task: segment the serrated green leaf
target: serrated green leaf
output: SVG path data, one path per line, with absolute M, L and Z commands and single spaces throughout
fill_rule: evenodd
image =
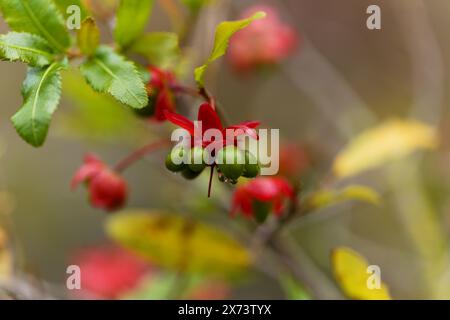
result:
M 252 260 L 248 251 L 229 235 L 218 229 L 203 223 L 172 214 L 139 210 L 123 212 L 110 217 L 106 226 L 108 235 L 121 245 L 150 261 L 154 264 L 180 272 L 234 276 L 246 270 L 251 265 Z
M 95 54 L 80 66 L 80 69 L 87 81 L 93 89 L 99 92 L 107 92 L 113 96 L 119 101 L 134 108 L 140 109 L 146 106 L 148 102 L 148 98 L 144 83 L 134 64 L 115 52 L 109 47 L 102 46 L 97 49 Z
M 179 43 L 177 34 L 168 32 L 154 32 L 152 33 L 148 33 L 137 39 L 130 48 L 130 51 L 141 55 L 147 58 L 151 64 L 161 67 L 166 67 L 173 63 L 179 55 Z
M 82 53 L 88 55 L 92 55 L 96 50 L 99 44 L 100 38 L 100 32 L 93 18 L 89 17 L 82 22 L 80 30 L 78 30 L 77 35 L 77 44 Z
M 49 66 L 44 68 L 30 68 L 28 72 L 22 88 L 22 94 L 24 102 L 21 108 L 12 118 L 14 126 L 21 137 L 27 142 L 36 147 L 41 146 L 45 140 L 51 120 L 52 116 L 58 105 L 61 93 L 61 83 L 60 70 L 65 66 L 59 62 L 55 62 Z
M 248 26 L 252 21 L 264 18 L 266 15 L 266 13 L 259 11 L 254 14 L 248 18 L 236 21 L 227 21 L 220 23 L 216 29 L 215 36 L 214 44 L 212 52 L 205 64 L 201 66 L 196 68 L 194 72 L 195 79 L 199 87 L 204 87 L 204 74 L 210 63 L 214 61 L 225 54 L 228 47 L 229 40 L 235 33 L 244 28 Z
M 5 20 L 13 31 L 33 33 L 39 35 L 48 41 L 51 47 L 60 52 L 64 52 L 70 45 L 70 38 L 65 26 L 63 18 L 53 1 L 49 0 L 0 0 L 0 9 Z
M 10 33 L 4 35 L 0 35 L 0 58 L 12 61 L 23 61 L 31 66 L 40 67 L 51 64 L 54 59 L 53 51 L 50 47 L 47 41 L 39 36 L 27 33 L 10 32 Z
M 154 0 L 121 0 L 116 16 L 116 26 L 114 32 L 114 38 L 121 47 L 128 47 L 144 30 L 152 10 Z
M 366 202 L 374 205 L 378 205 L 381 203 L 381 199 L 378 193 L 374 190 L 368 187 L 359 185 L 353 185 L 345 188 L 341 190 L 321 190 L 316 192 L 311 195 L 304 201 L 306 207 L 310 210 L 315 210 L 333 205 L 341 202 L 354 200 L 359 201 Z

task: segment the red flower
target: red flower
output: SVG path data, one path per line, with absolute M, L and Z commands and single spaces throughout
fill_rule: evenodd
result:
M 282 214 L 284 200 L 288 199 L 295 200 L 295 195 L 294 190 L 290 184 L 284 178 L 278 177 L 258 177 L 254 179 L 236 189 L 233 195 L 231 214 L 234 215 L 240 210 L 245 216 L 250 217 L 255 216 L 257 210 L 256 206 L 259 204 L 264 204 L 269 206 L 269 210 L 279 216 Z
M 157 121 L 165 121 L 166 119 L 164 112 L 166 110 L 174 112 L 175 106 L 173 95 L 171 88 L 175 81 L 174 75 L 168 71 L 164 71 L 156 67 L 150 66 L 149 70 L 151 78 L 147 86 L 147 91 L 150 97 L 150 98 L 154 99 L 154 110 L 153 119 Z
M 80 267 L 81 275 L 81 295 L 85 298 L 110 299 L 115 299 L 135 288 L 150 269 L 149 265 L 134 255 L 120 248 L 111 246 L 85 249 L 75 254 L 72 263 Z
M 202 145 L 204 148 L 214 141 L 209 140 L 205 140 L 204 135 L 205 132 L 210 129 L 218 129 L 222 134 L 223 139 L 221 143 L 224 145 L 226 144 L 226 131 L 232 129 L 234 134 L 234 138 L 240 135 L 245 134 L 257 139 L 258 137 L 254 129 L 261 124 L 257 121 L 248 121 L 235 125 L 224 128 L 218 115 L 210 103 L 203 103 L 200 107 L 198 113 L 198 122 L 200 122 L 202 127 L 201 137 L 195 137 L 196 139 L 201 138 L 201 141 L 193 141 L 193 145 Z M 194 122 L 181 115 L 171 112 L 165 111 L 166 118 L 174 124 L 188 131 L 192 138 L 195 136 L 195 126 Z M 233 138 L 233 143 L 235 142 Z
M 86 182 L 90 196 L 90 201 L 93 207 L 100 208 L 110 211 L 116 210 L 124 205 L 127 195 L 127 185 L 124 179 L 119 175 L 106 166 L 106 164 L 93 155 L 89 154 L 85 156 L 84 163 L 75 174 L 71 183 L 72 188 L 76 188 L 81 182 Z
M 254 21 L 246 28 L 238 32 L 230 41 L 228 52 L 230 61 L 237 70 L 243 71 L 247 71 L 258 65 L 271 64 L 277 63 L 289 56 L 293 52 L 297 45 L 298 41 L 298 36 L 294 29 L 281 21 L 276 10 L 269 6 L 255 6 L 248 9 L 244 12 L 243 16 L 249 16 L 258 11 L 264 11 L 267 15 L 265 19 Z

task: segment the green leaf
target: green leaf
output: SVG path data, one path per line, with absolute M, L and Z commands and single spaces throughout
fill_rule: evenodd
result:
M 178 281 L 180 281 L 180 277 L 176 273 L 162 272 L 142 281 L 137 289 L 127 292 L 119 298 L 127 300 L 127 299 L 134 300 L 153 300 L 170 299 L 175 287 L 176 287 Z
M 107 232 L 109 236 L 123 246 L 155 264 L 167 268 L 180 272 L 234 276 L 246 270 L 251 264 L 252 260 L 248 251 L 229 235 L 220 230 L 206 224 L 177 215 L 166 213 L 134 210 L 124 212 L 110 217 L 107 224 Z
M 153 0 L 121 0 L 116 17 L 116 26 L 114 32 L 114 38 L 121 47 L 128 47 L 137 37 L 141 35 L 145 28 L 153 7 Z
M 291 275 L 287 274 L 281 274 L 279 277 L 279 282 L 281 286 L 285 293 L 287 299 L 292 300 L 310 300 L 312 299 L 310 295 L 306 290 L 303 285 L 302 285 L 295 280 Z
M 248 26 L 252 21 L 264 18 L 266 15 L 264 12 L 260 11 L 248 18 L 236 21 L 226 21 L 219 24 L 216 30 L 214 44 L 212 52 L 210 56 L 205 64 L 201 66 L 196 68 L 194 72 L 195 79 L 199 87 L 204 87 L 204 75 L 206 70 L 210 63 L 214 61 L 225 54 L 227 49 L 230 38 L 238 31 Z
M 364 186 L 357 185 L 353 185 L 345 188 L 341 190 L 321 190 L 314 193 L 305 200 L 305 206 L 310 210 L 315 210 L 321 208 L 327 207 L 331 205 L 346 201 L 355 200 L 369 203 L 375 205 L 379 205 L 381 201 L 379 194 L 371 188 Z
M 42 67 L 51 64 L 54 59 L 53 52 L 48 43 L 48 42 L 39 36 L 27 33 L 11 32 L 5 35 L 0 35 L 0 58 L 12 61 L 23 61 L 31 66 Z
M 82 22 L 80 30 L 78 30 L 77 35 L 77 44 L 82 53 L 88 55 L 92 55 L 96 50 L 99 44 L 100 36 L 100 32 L 93 18 L 89 17 Z
M 177 34 L 168 32 L 155 32 L 151 33 L 148 33 L 137 39 L 130 48 L 130 51 L 141 55 L 147 58 L 151 64 L 161 67 L 166 67 L 172 64 L 177 58 L 180 52 L 178 38 Z
M 39 35 L 48 41 L 51 47 L 60 52 L 64 52 L 70 45 L 70 38 L 65 26 L 63 18 L 53 1 L 47 0 L 0 0 L 0 9 L 2 12 L 5 20 L 13 31 L 33 33 Z
M 36 147 L 41 146 L 45 140 L 53 113 L 56 109 L 59 102 L 61 91 L 61 82 L 60 71 L 65 65 L 60 62 L 56 62 L 45 68 L 30 68 L 28 72 L 22 88 L 22 94 L 24 101 L 23 105 L 19 111 L 12 117 L 12 121 L 19 135 L 27 142 Z
M 113 96 L 119 101 L 125 104 L 137 109 L 145 107 L 148 102 L 148 98 L 144 83 L 134 64 L 115 52 L 109 47 L 102 46 L 97 49 L 95 54 L 80 66 L 81 71 L 86 79 L 93 89 L 99 92 L 107 92 Z

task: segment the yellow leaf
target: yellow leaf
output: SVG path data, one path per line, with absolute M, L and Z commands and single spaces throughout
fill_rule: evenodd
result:
M 227 234 L 211 226 L 173 214 L 140 210 L 133 210 L 112 216 L 107 222 L 107 232 L 111 238 L 155 264 L 167 268 L 185 272 L 204 273 L 223 275 L 234 275 L 246 269 L 251 263 L 250 253 Z
M 305 200 L 305 205 L 310 209 L 317 209 L 326 207 L 340 202 L 354 200 L 366 202 L 375 205 L 379 205 L 381 201 L 378 193 L 374 190 L 370 188 L 365 186 L 356 185 L 352 185 L 340 190 L 322 190 L 315 192 Z
M 437 147 L 438 141 L 435 129 L 425 124 L 412 120 L 390 120 L 374 128 L 367 130 L 352 140 L 348 146 L 337 155 L 333 165 L 333 171 L 339 177 L 346 177 L 354 175 L 366 170 L 382 165 L 390 161 L 398 159 L 407 155 L 417 150 L 426 149 L 433 149 Z
M 10 277 L 13 272 L 13 258 L 11 252 L 8 247 L 8 237 L 6 231 L 0 227 L 0 281 L 2 281 Z
M 343 292 L 351 299 L 368 300 L 390 300 L 391 298 L 387 286 L 380 280 L 380 287 L 369 289 L 368 281 L 370 281 L 370 276 L 375 276 L 368 270 L 369 264 L 367 260 L 363 256 L 351 249 L 346 247 L 338 247 L 333 250 L 331 256 L 331 262 L 334 275 Z

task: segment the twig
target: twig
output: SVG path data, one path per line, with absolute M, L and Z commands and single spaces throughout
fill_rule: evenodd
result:
M 165 139 L 163 139 L 146 145 L 139 149 L 138 149 L 120 161 L 113 167 L 115 171 L 120 172 L 121 172 L 127 168 L 135 162 L 139 160 L 147 154 L 156 150 L 162 147 L 170 145 L 170 141 Z
M 214 173 L 214 170 L 215 166 L 213 165 L 211 165 L 210 177 L 209 177 L 208 194 L 208 198 L 210 198 L 211 194 L 212 181 Z

